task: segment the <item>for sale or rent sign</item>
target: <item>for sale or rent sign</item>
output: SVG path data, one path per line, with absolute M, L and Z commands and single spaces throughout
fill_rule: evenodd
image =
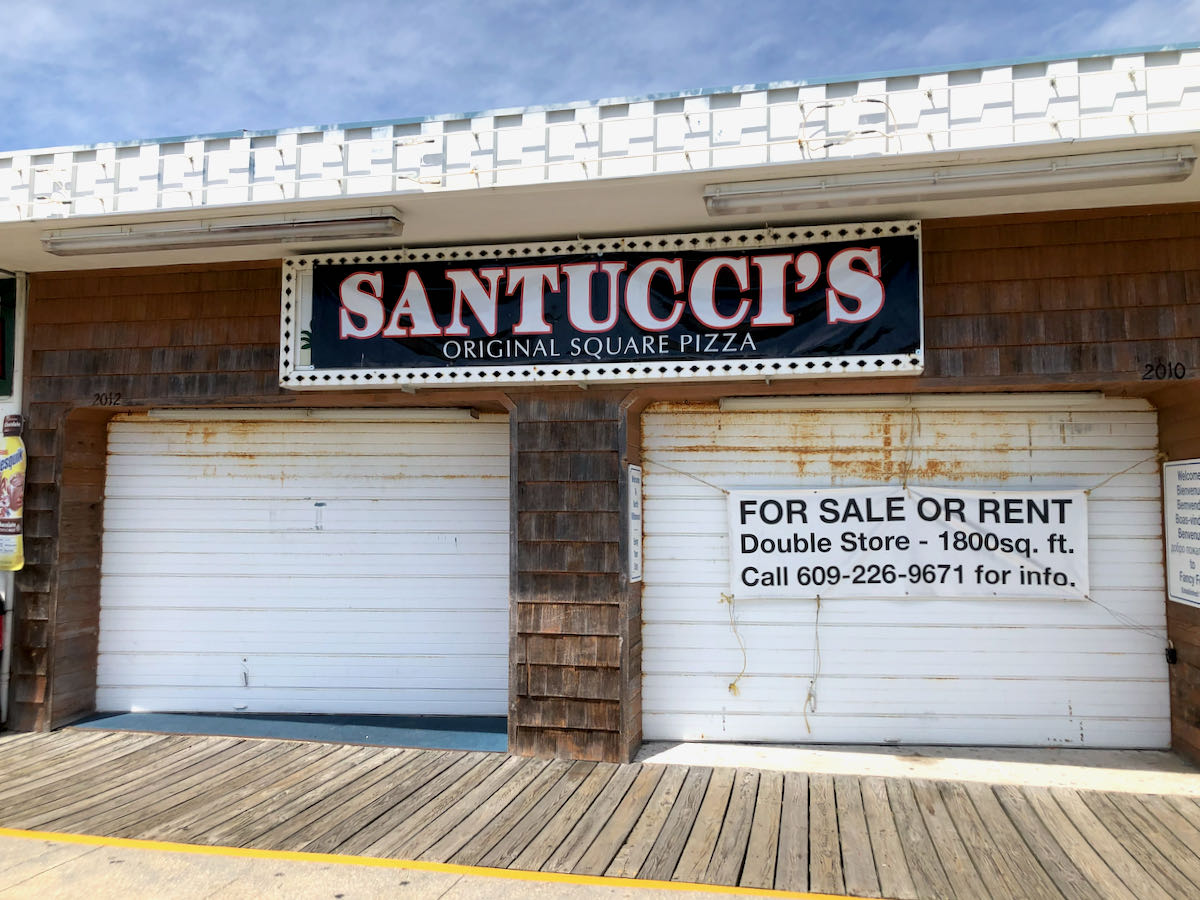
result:
M 986 597 L 1072 599 L 1086 598 L 1089 592 L 1086 494 L 1081 491 L 977 491 L 908 486 L 882 486 L 843 489 L 731 491 L 728 501 L 731 590 L 737 598 L 856 597 Z
M 916 221 L 601 239 L 579 239 L 533 244 L 350 253 L 285 260 L 281 349 L 281 383 L 288 387 L 442 386 L 539 381 L 566 382 L 906 374 L 922 371 L 920 231 Z

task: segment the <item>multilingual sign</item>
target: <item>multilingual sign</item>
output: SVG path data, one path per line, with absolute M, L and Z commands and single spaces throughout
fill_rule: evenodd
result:
M 362 387 L 520 382 L 867 375 L 920 372 L 922 365 L 919 223 L 896 222 L 759 231 L 566 241 L 518 246 L 465 247 L 299 258 L 284 263 L 283 384 L 294 387 Z
M 643 560 L 642 467 L 634 465 L 627 465 L 627 486 L 628 580 L 632 583 L 641 581 L 643 576 Z
M 1200 606 L 1200 460 L 1194 459 L 1163 463 L 1164 510 L 1167 552 L 1166 556 L 1168 597 L 1177 602 Z
M 977 491 L 911 486 L 874 486 L 842 489 L 731 491 L 728 500 L 731 592 L 738 598 L 871 597 L 977 597 L 1085 599 L 1089 592 L 1086 494 L 1081 491 Z

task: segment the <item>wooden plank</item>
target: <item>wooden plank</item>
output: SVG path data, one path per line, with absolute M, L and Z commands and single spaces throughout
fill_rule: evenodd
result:
M 119 737 L 118 733 L 97 731 L 90 733 L 57 732 L 46 735 L 38 733 L 26 733 L 16 736 L 25 739 L 18 741 L 6 735 L 0 738 L 0 775 L 8 782 L 19 780 L 30 775 L 37 775 L 59 762 L 70 759 L 74 755 L 88 753 L 100 746 L 116 742 Z
M 1200 858 L 1200 828 L 1186 817 L 1164 797 L 1151 795 L 1138 795 L 1139 802 L 1180 841 L 1185 844 L 1192 853 Z M 1200 810 L 1198 810 L 1198 820 L 1200 820 Z
M 321 784 L 327 772 L 334 776 L 345 768 L 355 748 L 343 747 L 331 748 L 329 753 L 315 757 L 284 777 L 276 777 L 261 785 L 260 789 L 246 797 L 237 805 L 214 811 L 206 821 L 202 830 L 197 832 L 196 839 L 208 844 L 237 844 L 242 838 L 242 828 L 254 828 L 254 824 L 264 817 L 275 823 L 278 819 L 271 817 L 279 807 L 284 806 L 298 796 L 304 796 L 315 786 Z
M 324 759 L 318 768 L 306 777 L 273 793 L 267 800 L 244 812 L 223 822 L 205 836 L 209 843 L 231 846 L 246 846 L 257 835 L 269 830 L 303 812 L 308 807 L 353 778 L 357 767 L 379 754 L 382 750 L 347 747 Z
M 338 844 L 337 853 L 360 855 L 378 855 L 370 850 L 380 841 L 389 837 L 394 828 L 402 825 L 408 817 L 468 773 L 476 766 L 485 761 L 485 756 L 482 752 L 466 753 L 452 751 L 444 754 L 437 762 L 406 778 L 404 787 L 389 793 L 375 811 L 378 815 L 368 824 L 364 824 Z
M 1196 828 L 1200 830 L 1200 804 L 1191 798 L 1174 796 L 1164 798 L 1165 802 L 1169 803 L 1173 808 Z
M 970 800 L 987 836 L 992 844 L 999 848 L 1001 865 L 1009 881 L 1027 896 L 1036 900 L 1058 900 L 1062 895 L 1011 821 L 988 785 L 967 783 L 955 785 L 954 790 L 964 792 Z
M 548 763 L 517 757 L 503 757 L 500 765 L 460 799 L 451 804 L 422 829 L 410 835 L 400 844 L 393 848 L 392 855 L 398 858 L 413 859 L 447 834 L 496 792 L 516 778 L 523 784 L 531 780 Z
M 843 861 L 843 874 L 846 891 L 852 895 L 868 897 L 880 897 L 880 887 L 865 814 L 859 781 L 856 776 L 836 776 L 834 780 L 835 798 Z
M 959 783 L 939 782 L 938 789 L 945 805 L 974 863 L 977 872 L 993 896 L 1018 896 L 1023 888 L 976 810 L 963 785 Z
M 542 829 L 518 856 L 510 863 L 511 868 L 535 871 L 543 867 L 557 848 L 562 844 L 567 835 L 582 818 L 589 808 L 618 770 L 618 765 L 611 763 L 596 763 L 584 781 L 551 818 L 547 821 Z
M 138 750 L 167 740 L 166 734 L 137 734 L 124 741 L 113 739 L 77 746 L 75 741 L 62 739 L 53 744 L 31 745 L 27 755 L 12 761 L 6 761 L 2 770 L 11 798 L 16 799 L 22 794 L 38 793 L 42 785 L 53 784 L 65 775 L 75 779 L 82 779 L 93 770 Z
M 825 774 L 811 774 L 809 778 L 809 841 L 810 889 L 817 893 L 844 894 L 845 890 L 837 816 L 837 812 L 833 776 Z
M 102 813 L 91 813 L 88 818 L 89 826 L 96 833 L 110 834 L 126 825 L 140 821 L 155 812 L 172 808 L 197 791 L 211 790 L 214 783 L 219 783 L 226 772 L 261 756 L 261 749 L 252 742 L 237 741 L 215 755 L 195 760 L 185 769 L 168 778 L 154 778 L 147 790 L 132 794 L 123 802 L 108 803 Z
M 667 767 L 656 765 L 644 765 L 632 784 L 576 865 L 573 871 L 577 874 L 602 875 L 632 830 Z
M 252 807 L 260 797 L 269 795 L 275 785 L 284 783 L 316 762 L 328 756 L 334 748 L 329 745 L 298 745 L 298 752 L 268 769 L 251 766 L 252 777 L 231 790 L 226 789 L 197 799 L 195 803 L 188 803 L 157 824 L 143 829 L 144 839 L 202 842 L 207 830 L 239 812 L 243 808 Z
M 267 780 L 273 773 L 286 771 L 289 765 L 300 765 L 299 761 L 318 752 L 318 747 L 314 745 L 280 743 L 262 748 L 262 752 L 222 779 L 220 792 L 200 790 L 171 808 L 153 811 L 133 822 L 114 828 L 113 836 L 146 839 L 158 839 L 166 831 L 176 834 L 218 804 L 237 797 L 239 791 L 247 785 Z
M 783 805 L 781 813 L 779 844 L 776 868 L 775 889 L 807 892 L 809 883 L 809 829 L 808 818 L 809 794 L 808 775 L 801 773 L 786 773 L 784 779 Z
M 909 782 L 901 779 L 889 779 L 886 783 L 887 796 L 910 875 L 920 897 L 940 898 L 952 898 L 955 893 L 945 873 Z
M 367 757 L 356 759 L 352 767 L 339 780 L 341 784 L 330 783 L 322 798 L 316 799 L 301 811 L 292 810 L 286 818 L 265 829 L 261 823 L 252 833 L 248 831 L 242 845 L 264 848 L 277 849 L 293 835 L 306 830 L 331 812 L 342 808 L 359 794 L 380 779 L 389 771 L 394 771 L 390 766 L 411 757 L 416 751 L 397 748 L 378 748 L 376 752 Z
M 448 861 L 465 865 L 479 865 L 481 859 L 560 781 L 576 763 L 568 760 L 554 760 L 504 807 L 472 835 L 468 835 L 468 839 Z
M 954 897 L 987 900 L 989 894 L 978 873 L 935 784 L 925 780 L 913 780 L 909 785 L 936 854 Z M 913 857 L 909 856 L 910 868 L 915 871 L 920 867 L 913 866 Z
M 89 809 L 102 808 L 113 799 L 126 796 L 148 782 L 151 775 L 158 776 L 175 771 L 179 764 L 197 756 L 204 757 L 213 749 L 187 740 L 164 745 L 161 752 L 136 759 L 115 768 L 112 775 L 101 780 L 91 780 L 77 789 L 71 784 L 47 793 L 47 800 L 20 817 L 21 827 L 35 829 L 50 826 L 63 827 L 68 823 L 82 823 Z M 86 831 L 86 825 L 80 825 Z
M 758 787 L 759 775 L 758 771 L 738 769 L 730 799 L 713 854 L 703 880 L 707 883 L 733 886 L 737 884 L 743 866 Z
M 1015 785 L 997 785 L 991 788 L 997 800 L 1026 844 L 1062 894 L 1068 900 L 1099 900 L 1101 895 L 1092 884 L 1092 880 L 1110 880 L 1119 882 L 1094 854 L 1088 846 L 1084 864 L 1091 866 L 1092 876 L 1086 875 L 1065 848 L 1075 840 L 1081 840 L 1074 828 L 1064 828 L 1052 834 L 1043 822 L 1032 805 Z
M 694 824 L 712 772 L 709 767 L 692 767 L 688 771 L 683 784 L 659 835 L 637 875 L 638 878 L 664 881 L 669 880 L 676 868 Z
M 396 801 L 399 787 L 410 783 L 414 789 L 421 783 L 423 774 L 431 766 L 441 765 L 443 754 L 436 751 L 409 749 L 403 755 L 385 764 L 362 783 L 358 792 L 330 810 L 310 824 L 277 841 L 276 848 L 313 852 L 329 852 L 357 830 L 373 821 Z
M 739 882 L 740 886 L 770 889 L 774 887 L 779 845 L 780 822 L 783 802 L 783 772 L 761 772 L 746 854 Z
M 450 831 L 422 852 L 418 858 L 433 861 L 447 862 L 474 837 L 498 818 L 509 805 L 533 786 L 544 786 L 548 780 L 552 783 L 560 777 L 567 764 L 560 761 L 530 760 L 525 767 L 516 770 L 511 779 L 505 783 L 474 810 L 467 815 Z
M 712 771 L 698 814 L 671 880 L 695 883 L 701 881 L 713 855 L 736 775 L 736 769 L 718 768 Z
M 404 762 L 392 777 L 380 782 L 356 798 L 349 815 L 336 814 L 321 821 L 321 829 L 314 829 L 315 834 L 298 847 L 306 852 L 333 853 L 393 807 L 445 769 L 452 763 L 453 757 L 449 751 L 421 750 Z
M 46 792 L 62 785 L 63 779 L 70 779 L 72 783 L 81 784 L 104 768 L 119 765 L 121 760 L 133 754 L 152 747 L 165 741 L 165 736 L 138 736 L 136 740 L 125 742 L 111 742 L 89 748 L 78 754 L 68 748 L 61 757 L 57 757 L 39 770 L 30 771 L 20 778 L 6 777 L 3 793 L 5 811 L 13 811 L 21 805 L 44 801 Z
M 1136 895 L 1128 888 L 1119 873 L 1124 861 L 1120 859 L 1113 860 L 1102 854 L 1108 847 L 1102 846 L 1094 848 L 1085 831 L 1088 825 L 1073 820 L 1046 788 L 1026 787 L 1017 789 L 1071 860 L 1102 896 L 1116 900 L 1134 900 Z M 1117 845 L 1117 849 L 1134 868 L 1139 868 Z M 1111 836 L 1101 828 L 1103 838 L 1113 844 Z M 1143 871 L 1139 878 L 1147 880 Z M 1091 813 L 1084 806 L 1084 813 Z
M 486 755 L 481 761 L 426 802 L 422 803 L 398 822 L 394 822 L 390 831 L 364 852 L 367 855 L 394 857 L 398 855 L 397 848 L 414 835 L 424 832 L 430 824 L 500 767 L 506 757 L 500 754 L 491 753 Z
M 604 873 L 611 877 L 635 878 L 649 855 L 663 829 L 688 773 L 687 767 L 671 766 L 665 769 L 644 810 L 627 838 Z
M 481 858 L 479 865 L 495 867 L 509 867 L 514 860 L 544 828 L 548 820 L 552 819 L 560 809 L 591 773 L 596 764 L 589 761 L 576 761 L 542 798 Z
M 543 865 L 541 870 L 566 873 L 573 870 L 630 788 L 642 769 L 641 765 L 621 765 L 591 805 Z
M 18 786 L 5 790 L 6 809 L 14 810 L 21 805 L 34 805 L 48 801 L 50 792 L 57 792 L 57 797 L 72 793 L 72 788 L 81 788 L 109 773 L 124 771 L 126 764 L 138 754 L 155 753 L 157 748 L 167 748 L 178 745 L 178 741 L 172 742 L 171 737 L 164 735 L 139 735 L 136 740 L 116 745 L 107 745 L 96 753 L 82 760 L 73 768 L 68 761 L 64 766 L 48 769 L 44 774 L 23 780 Z M 64 775 L 69 776 L 71 784 L 67 787 L 63 782 Z
M 860 790 L 881 893 L 885 896 L 897 900 L 916 900 L 918 895 L 906 862 L 897 827 L 892 813 L 884 779 L 876 777 L 859 778 Z
M 1168 890 L 1177 885 L 1182 885 L 1184 893 L 1176 896 L 1185 896 L 1186 892 L 1200 886 L 1200 861 L 1190 849 L 1140 804 L 1135 796 L 1118 792 L 1101 793 L 1085 792 L 1083 798 L 1114 835 L 1118 837 L 1152 875 Z
M 1063 815 L 1128 889 L 1139 900 L 1173 900 L 1173 895 L 1161 887 L 1142 866 L 1110 832 L 1075 791 L 1059 789 L 1037 789 L 1025 788 L 1024 793 L 1033 802 L 1043 820 L 1055 835 L 1059 834 L 1053 823 L 1058 819 L 1049 805 L 1055 803 Z M 1099 889 L 1103 882 L 1092 881 Z M 1072 852 L 1072 857 L 1078 863 L 1078 859 Z

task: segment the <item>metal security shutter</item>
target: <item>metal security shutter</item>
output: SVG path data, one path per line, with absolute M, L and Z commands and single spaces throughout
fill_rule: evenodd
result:
M 718 405 L 654 405 L 644 413 L 644 735 L 649 739 L 1166 747 L 1169 733 L 1156 413 L 1142 401 L 1042 394 L 944 397 L 732 400 Z M 815 487 L 900 483 L 907 470 L 909 483 L 993 489 L 1089 489 L 1089 544 L 1093 600 L 825 599 L 818 614 L 815 599 L 720 601 L 729 584 L 724 488 Z M 815 709 L 803 710 L 815 670 Z
M 509 439 L 507 417 L 453 411 L 409 414 L 349 412 L 320 415 L 231 412 L 223 418 L 167 414 L 117 417 L 111 425 L 105 497 L 97 709 L 107 710 L 504 715 L 508 706 Z

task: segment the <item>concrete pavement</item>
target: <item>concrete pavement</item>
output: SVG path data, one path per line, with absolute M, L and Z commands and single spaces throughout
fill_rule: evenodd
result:
M 627 898 L 684 900 L 725 896 L 815 897 L 822 895 L 712 887 L 666 886 L 617 879 L 475 869 L 442 865 L 344 857 L 335 858 L 185 845 L 166 845 L 98 838 L 67 836 L 52 841 L 34 833 L 21 834 L 0 830 L 0 900 L 50 900 L 54 898 L 165 900 L 258 900 L 275 897 L 290 900 L 367 900 L 396 897 L 448 900 L 569 897 L 580 900 Z

